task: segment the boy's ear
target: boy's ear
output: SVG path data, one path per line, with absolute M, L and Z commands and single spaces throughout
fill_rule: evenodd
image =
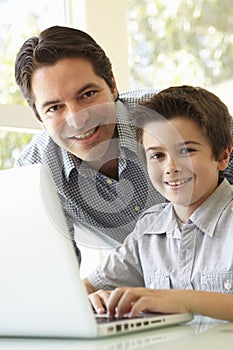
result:
M 230 145 L 229 144 L 228 148 L 223 151 L 219 159 L 218 164 L 218 170 L 220 171 L 224 171 L 227 167 L 229 162 L 231 151 L 232 153 L 232 146 Z

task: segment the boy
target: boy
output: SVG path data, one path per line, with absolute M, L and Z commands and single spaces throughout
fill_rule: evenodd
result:
M 114 317 L 116 309 L 118 318 L 128 311 L 133 318 L 142 310 L 167 313 L 178 312 L 193 312 L 220 319 L 233 320 L 233 213 L 231 209 L 233 198 L 233 189 L 222 175 L 228 164 L 232 147 L 232 141 L 230 129 L 231 118 L 225 105 L 213 94 L 201 88 L 183 86 L 169 88 L 160 92 L 138 109 L 133 116 L 137 131 L 137 139 L 142 146 L 148 173 L 153 184 L 158 191 L 171 202 L 154 206 L 143 213 L 133 232 L 125 241 L 123 245 L 112 252 L 103 265 L 85 279 L 91 302 L 96 311 L 100 313 L 107 309 L 110 317 Z

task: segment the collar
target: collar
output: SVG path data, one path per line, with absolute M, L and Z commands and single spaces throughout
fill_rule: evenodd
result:
M 146 229 L 144 234 L 165 234 L 169 238 L 180 238 L 181 235 L 178 223 L 177 217 L 174 211 L 172 203 L 162 203 L 148 209 L 142 214 L 141 218 L 145 217 L 146 221 Z M 156 216 L 156 221 L 155 219 Z
M 72 155 L 71 153 L 64 149 L 62 149 L 63 167 L 64 173 L 66 177 L 67 181 L 69 181 L 69 177 L 71 172 L 75 167 L 76 169 L 77 164 L 80 164 L 80 159 Z
M 117 121 L 117 128 L 119 140 L 119 146 L 121 151 L 124 152 L 125 149 L 129 149 L 134 152 L 137 152 L 136 134 L 135 129 L 132 122 L 131 123 L 128 117 L 129 109 L 119 100 L 116 101 Z
M 232 205 L 233 197 L 233 188 L 225 178 L 221 183 L 216 189 L 198 209 L 191 215 L 190 219 L 202 232 L 206 234 L 210 237 L 214 236 L 216 226 L 223 211 L 227 207 Z
M 202 232 L 206 234 L 210 237 L 214 236 L 215 229 L 221 215 L 224 209 L 229 206 L 233 205 L 233 188 L 225 178 L 222 182 L 210 196 L 191 216 L 188 221 L 187 225 L 192 224 L 196 225 Z M 141 218 L 146 217 L 146 229 L 145 234 L 166 234 L 168 238 L 180 238 L 181 235 L 177 218 L 171 203 L 164 203 L 155 206 L 147 210 L 142 214 Z M 156 215 L 156 221 L 154 220 Z

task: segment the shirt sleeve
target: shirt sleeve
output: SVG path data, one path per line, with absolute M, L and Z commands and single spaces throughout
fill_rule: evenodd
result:
M 99 289 L 111 290 L 117 287 L 128 286 L 135 287 L 144 286 L 144 281 L 142 269 L 140 261 L 139 251 L 138 246 L 138 238 L 132 233 L 128 237 L 123 244 L 111 251 L 105 261 L 92 273 L 87 276 L 87 278 L 97 291 Z
M 37 163 L 41 163 L 47 146 L 49 142 L 49 135 L 46 131 L 42 130 L 37 134 L 35 134 L 29 144 L 26 145 L 23 150 L 19 156 L 16 160 L 14 166 L 16 166 L 14 167 L 31 165 Z

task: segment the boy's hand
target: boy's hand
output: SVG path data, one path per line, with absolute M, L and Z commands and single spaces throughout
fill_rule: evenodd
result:
M 101 314 L 106 313 L 106 308 L 107 310 L 106 304 L 107 306 L 108 301 L 111 291 L 99 290 L 95 292 L 90 294 L 89 293 L 89 298 L 92 305 L 97 314 Z
M 187 303 L 189 298 L 183 297 L 188 295 L 188 291 L 174 290 L 153 290 L 145 288 L 116 288 L 105 301 L 105 305 L 107 305 L 107 309 L 109 317 L 111 318 L 115 316 L 119 318 L 123 317 L 125 313 L 129 313 L 129 317 L 136 317 L 140 311 L 147 312 L 177 313 L 188 312 Z

